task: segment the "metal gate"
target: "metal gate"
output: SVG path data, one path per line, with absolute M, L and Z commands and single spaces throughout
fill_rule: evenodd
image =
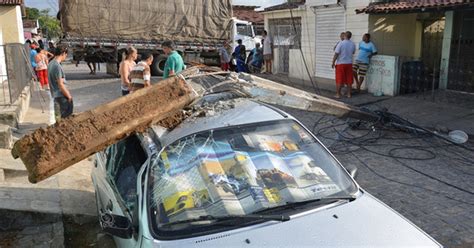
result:
M 460 11 L 454 13 L 454 18 L 452 39 L 449 63 L 448 80 L 447 88 L 453 90 L 469 92 L 474 92 L 474 11 Z
M 31 66 L 29 55 L 29 53 L 23 44 L 7 44 L 3 45 L 0 45 L 0 49 L 4 52 L 0 53 L 0 57 L 4 57 L 6 68 L 0 68 L 0 82 L 1 86 L 0 91 L 0 105 L 9 105 L 14 103 L 19 97 L 25 87 L 30 84 L 35 75 Z
M 296 17 L 292 20 L 291 18 L 273 19 L 269 19 L 269 28 L 270 34 L 273 38 L 274 49 L 277 49 L 278 57 L 273 59 L 278 60 L 278 64 L 277 73 L 289 74 L 289 53 L 290 49 L 299 49 L 301 42 L 301 17 Z
M 316 9 L 316 38 L 315 36 L 316 44 L 316 55 L 315 76 L 324 78 L 333 79 L 335 78 L 335 72 L 331 67 L 332 59 L 334 55 L 334 47 L 339 40 L 340 42 L 340 33 L 345 31 L 345 11 L 344 7 L 331 7 L 327 8 Z

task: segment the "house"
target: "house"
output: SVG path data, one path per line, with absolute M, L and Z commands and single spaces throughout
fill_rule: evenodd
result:
M 255 33 L 260 36 L 264 29 L 264 17 L 262 13 L 258 11 L 255 10 L 261 7 L 260 6 L 238 5 L 233 5 L 233 17 L 237 18 L 237 19 L 246 21 L 251 22 L 254 27 Z
M 309 80 L 309 75 L 314 76 L 314 68 L 315 64 L 314 57 L 315 50 L 314 33 L 314 13 L 309 9 L 305 7 L 305 1 L 289 1 L 289 2 L 265 8 L 263 12 L 265 23 L 265 28 L 268 32 L 269 36 L 273 39 L 274 48 L 273 73 L 285 74 L 293 78 Z M 306 70 L 306 66 L 302 64 L 303 56 L 309 70 L 309 74 Z
M 0 39 L 0 44 L 13 43 L 24 43 L 23 31 L 22 16 L 22 11 L 21 7 L 23 4 L 23 0 L 0 0 L 0 35 L 3 39 Z
M 440 0 L 426 1 L 405 0 L 399 1 L 371 3 L 364 7 L 356 10 L 356 12 L 369 17 L 369 30 L 381 54 L 397 57 L 402 63 L 399 69 L 400 77 L 400 93 L 407 93 L 428 90 L 435 88 L 469 92 L 474 93 L 474 2 L 463 0 Z
M 30 39 L 34 37 L 32 36 L 39 35 L 41 31 L 39 28 L 39 21 L 37 20 L 30 20 L 24 19 L 23 22 L 24 35 L 25 39 Z
M 332 60 L 334 53 L 334 48 L 339 39 L 340 33 L 349 30 L 353 33 L 352 41 L 357 42 L 361 40 L 363 34 L 369 32 L 369 14 L 356 14 L 355 9 L 366 7 L 371 1 L 367 0 L 290 0 L 289 2 L 269 7 L 264 9 L 265 27 L 274 38 L 275 48 L 273 72 L 287 74 L 290 78 L 301 79 L 302 83 L 307 84 L 310 76 L 323 88 L 334 88 L 335 72 L 331 67 Z

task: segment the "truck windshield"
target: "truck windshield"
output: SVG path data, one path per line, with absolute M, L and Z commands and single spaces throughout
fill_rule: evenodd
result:
M 204 216 L 243 216 L 291 203 L 327 197 L 350 196 L 358 189 L 351 179 L 324 147 L 296 122 L 286 120 L 238 126 L 202 132 L 182 138 L 166 147 L 152 163 L 150 170 L 150 189 L 149 200 L 153 228 L 158 231 L 168 228 L 176 229 L 186 229 L 186 225 L 172 228 L 174 222 L 181 223 Z M 200 229 L 211 223 L 200 223 Z
M 254 36 L 253 33 L 252 27 L 251 25 L 243 24 L 236 24 L 237 30 L 237 34 L 239 35 L 252 37 Z

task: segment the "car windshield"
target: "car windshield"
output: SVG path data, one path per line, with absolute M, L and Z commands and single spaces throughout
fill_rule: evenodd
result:
M 246 36 L 253 37 L 252 27 L 251 25 L 243 24 L 238 24 L 236 25 L 237 29 L 237 34 L 240 35 Z
M 171 227 L 170 223 L 198 219 L 203 216 L 243 216 L 291 203 L 336 196 L 348 196 L 356 192 L 357 188 L 351 179 L 319 142 L 310 135 L 304 128 L 294 121 L 284 120 L 232 127 L 202 132 L 182 138 L 167 146 L 151 164 L 149 204 L 151 205 L 153 222 L 158 230 L 162 227 Z

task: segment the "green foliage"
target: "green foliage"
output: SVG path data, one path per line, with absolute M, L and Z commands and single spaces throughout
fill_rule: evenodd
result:
M 39 18 L 40 16 L 40 11 L 38 9 L 34 8 L 32 8 L 26 7 L 26 19 L 33 20 L 35 20 Z
M 26 19 L 34 20 L 38 20 L 39 22 L 40 28 L 42 29 L 44 36 L 50 39 L 56 38 L 60 37 L 62 33 L 59 21 L 54 17 L 50 16 L 49 15 L 49 9 L 37 10 L 39 9 L 26 7 Z

